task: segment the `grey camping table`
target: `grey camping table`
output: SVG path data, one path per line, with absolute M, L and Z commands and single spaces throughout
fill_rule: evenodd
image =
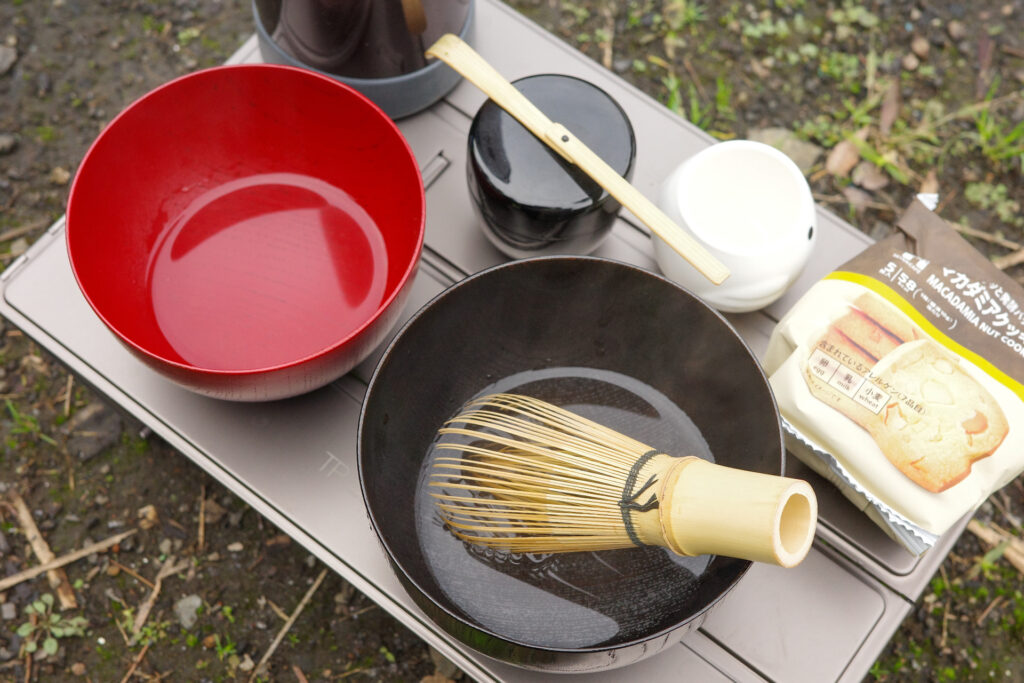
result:
M 326 388 L 297 398 L 265 404 L 240 404 L 211 400 L 183 390 L 156 375 L 124 350 L 94 315 L 77 288 L 70 270 L 61 219 L 0 276 L 0 312 L 78 375 L 213 476 L 472 677 L 484 681 L 539 681 L 556 679 L 497 662 L 465 648 L 433 624 L 405 594 L 391 570 L 365 516 L 355 469 L 355 438 L 359 407 L 378 354 Z M 812 481 L 820 501 L 820 526 L 814 545 L 805 562 L 792 571 L 756 564 L 696 630 L 662 653 L 622 669 L 580 675 L 580 681 L 648 680 L 861 681 L 906 616 L 962 530 L 965 519 L 922 558 L 911 556 L 883 533 L 835 489 L 791 457 L 789 473 Z M 408 316 L 454 281 L 504 260 L 476 227 L 464 178 L 466 138 L 470 119 L 485 97 L 464 81 L 443 100 L 424 112 L 398 122 L 420 162 L 427 188 L 427 229 L 422 264 L 404 315 Z M 510 79 L 541 72 L 567 73 L 592 81 L 611 93 L 625 108 L 636 131 L 638 147 L 634 183 L 650 197 L 673 166 L 714 140 L 648 97 L 496 0 L 478 0 L 474 41 L 482 55 Z M 819 210 L 819 241 L 806 272 L 787 296 L 764 312 L 729 317 L 757 354 L 763 354 L 774 322 L 810 284 L 863 248 L 869 239 L 828 211 Z M 648 233 L 625 214 L 597 254 L 656 270 Z M 255 35 L 229 61 L 260 62 Z

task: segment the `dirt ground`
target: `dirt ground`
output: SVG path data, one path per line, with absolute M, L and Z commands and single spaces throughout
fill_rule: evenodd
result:
M 511 5 L 720 139 L 747 137 L 771 138 L 800 160 L 819 200 L 875 238 L 888 234 L 895 216 L 922 188 L 940 193 L 939 212 L 1011 275 L 1024 282 L 1024 90 L 1024 1 L 933 2 L 780 0 L 737 3 L 656 0 L 515 0 Z M 123 680 L 204 680 L 246 679 L 325 567 L 166 444 L 112 408 L 8 323 L 0 323 L 0 562 L 4 576 L 35 565 L 15 503 L 19 496 L 56 556 L 135 527 L 138 534 L 66 567 L 78 608 L 61 611 L 43 599 L 55 593 L 41 577 L 0 593 L 0 680 Z M 112 117 L 140 95 L 175 76 L 223 62 L 253 30 L 250 5 L 240 0 L 8 0 L 0 5 L 0 266 L 9 264 L 63 214 L 71 179 L 90 142 Z M 962 538 L 869 676 L 871 680 L 1024 680 L 1024 602 L 1019 571 L 1006 560 L 1006 545 L 993 549 L 969 533 Z M 416 637 L 329 570 L 269 660 L 263 680 L 442 680 L 462 676 Z M 1019 479 L 992 498 L 977 515 L 1021 535 L 1024 489 Z M 127 636 L 151 594 L 160 567 L 185 563 L 166 578 L 135 641 Z M 53 644 L 27 609 L 60 616 Z

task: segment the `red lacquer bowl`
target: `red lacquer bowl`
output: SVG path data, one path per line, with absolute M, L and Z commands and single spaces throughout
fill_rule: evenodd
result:
M 134 102 L 100 134 L 81 163 L 71 190 L 65 227 L 70 260 L 78 285 L 95 312 L 124 345 L 151 368 L 191 390 L 216 398 L 249 401 L 278 399 L 311 391 L 345 374 L 379 345 L 397 320 L 415 272 L 423 242 L 425 202 L 422 179 L 412 151 L 394 123 L 364 96 L 335 80 L 301 69 L 276 65 L 246 65 L 211 68 L 170 81 Z

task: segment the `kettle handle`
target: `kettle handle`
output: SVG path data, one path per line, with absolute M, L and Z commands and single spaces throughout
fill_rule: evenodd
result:
M 401 0 L 402 8 L 406 23 L 407 28 L 410 34 L 419 35 L 423 33 L 426 29 L 427 24 L 424 10 L 422 0 Z

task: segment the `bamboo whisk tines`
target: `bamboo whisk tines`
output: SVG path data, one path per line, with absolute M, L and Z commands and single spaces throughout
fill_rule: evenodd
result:
M 802 559 L 813 535 L 816 504 L 809 486 L 804 482 L 726 468 L 683 454 L 666 454 L 614 430 L 537 399 L 515 394 L 491 394 L 471 401 L 439 430 L 438 453 L 432 463 L 428 481 L 443 521 L 456 536 L 468 542 L 510 552 L 539 553 L 606 550 L 642 545 L 661 545 L 685 556 L 725 550 L 737 556 L 789 565 Z M 708 522 L 706 506 L 729 505 L 725 525 Z M 811 502 L 783 514 L 793 496 Z M 739 529 L 740 538 L 714 538 L 715 530 L 732 533 Z M 788 521 L 798 534 L 780 535 L 779 526 Z M 741 536 L 756 526 L 756 541 Z M 723 500 L 712 504 L 704 499 L 710 494 Z M 794 548 L 777 548 L 786 538 Z

